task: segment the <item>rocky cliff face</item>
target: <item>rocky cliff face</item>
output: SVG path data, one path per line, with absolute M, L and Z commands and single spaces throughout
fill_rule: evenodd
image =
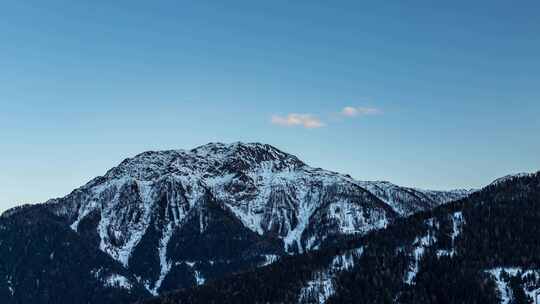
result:
M 105 253 L 135 277 L 137 282 L 153 294 L 176 288 L 193 286 L 237 271 L 270 263 L 282 255 L 299 253 L 319 248 L 327 239 L 337 236 L 360 234 L 383 227 L 396 218 L 432 208 L 447 201 L 467 195 L 466 191 L 438 192 L 399 187 L 387 182 L 359 182 L 345 175 L 310 167 L 294 156 L 283 152 L 269 145 L 236 143 L 232 144 L 211 143 L 188 151 L 182 150 L 147 152 L 125 160 L 121 164 L 64 197 L 48 201 L 43 208 L 57 217 L 74 231 L 86 244 Z M 6 215 L 25 212 L 9 211 Z

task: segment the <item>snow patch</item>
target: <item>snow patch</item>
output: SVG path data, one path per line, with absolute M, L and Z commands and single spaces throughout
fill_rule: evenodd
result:
M 158 250 L 160 261 L 160 275 L 158 279 L 154 284 L 154 287 L 150 291 L 153 295 L 157 295 L 163 281 L 169 272 L 172 266 L 171 262 L 167 260 L 167 246 L 172 235 L 173 229 L 172 223 L 170 221 L 166 228 L 163 232 L 163 237 L 161 238 Z
M 8 275 L 6 278 L 7 286 L 8 284 L 8 289 L 10 293 L 11 296 L 13 296 L 15 291 L 13 287 L 12 278 L 12 277 Z
M 537 300 L 540 300 L 540 283 L 538 283 L 540 278 L 540 270 L 528 270 L 517 267 L 499 267 L 494 269 L 486 270 L 495 280 L 496 286 L 500 296 L 500 304 L 506 304 L 511 303 L 513 299 L 512 291 L 509 285 L 509 282 L 504 279 L 502 274 L 505 272 L 507 273 L 509 277 L 517 277 L 521 271 L 521 279 L 531 275 L 536 278 L 536 282 L 531 283 L 529 282 L 525 284 L 524 289 L 525 294 L 530 297 L 533 301 L 533 303 L 537 303 Z
M 315 303 L 324 304 L 335 292 L 335 290 L 332 281 L 332 277 L 324 273 L 316 273 L 313 279 L 307 282 L 307 286 L 302 289 L 299 296 L 298 303 L 310 303 L 314 300 L 318 302 Z
M 446 250 L 440 249 L 437 251 L 437 256 L 441 257 L 442 256 L 448 256 L 452 257 L 456 254 L 455 247 L 456 249 L 455 242 L 457 238 L 460 234 L 462 232 L 463 226 L 465 223 L 462 212 L 460 211 L 452 214 L 452 222 L 453 228 L 452 226 L 451 243 L 451 248 L 450 250 Z
M 359 247 L 359 248 L 348 251 L 340 255 L 335 256 L 327 269 L 321 271 L 317 271 L 312 275 L 312 279 L 308 281 L 304 287 L 300 291 L 298 303 L 311 303 L 315 302 L 321 304 L 325 303 L 335 292 L 334 279 L 340 272 L 351 270 L 354 266 L 354 260 L 360 258 L 363 253 L 363 247 Z
M 263 256 L 265 260 L 262 264 L 259 265 L 259 267 L 263 267 L 269 265 L 278 261 L 280 257 L 278 255 L 272 254 L 265 254 L 267 255 L 263 255 Z
M 131 289 L 133 286 L 129 280 L 124 276 L 117 274 L 112 274 L 104 279 L 104 286 L 107 287 L 111 287 L 127 289 Z
M 430 230 L 428 230 L 427 234 L 424 236 L 416 238 L 413 243 L 412 258 L 412 265 L 409 266 L 409 269 L 405 275 L 404 282 L 409 285 L 413 284 L 414 279 L 419 271 L 419 267 L 420 261 L 424 254 L 426 249 L 430 246 L 435 243 L 435 237 L 432 235 Z M 433 226 L 433 222 L 432 220 L 427 223 L 431 223 Z
M 129 279 L 122 275 L 118 274 L 111 274 L 104 276 L 103 275 L 103 268 L 101 268 L 96 270 L 92 270 L 91 273 L 98 281 L 102 282 L 102 283 L 104 287 L 119 288 L 125 289 L 129 290 L 133 288 L 133 284 L 131 283 Z
M 313 192 L 302 191 L 300 194 L 300 202 L 298 208 L 298 216 L 297 214 L 298 223 L 283 239 L 286 252 L 295 252 L 292 250 L 292 246 L 296 245 L 299 254 L 303 252 L 303 247 L 301 243 L 301 238 L 304 231 L 307 227 L 310 219 L 312 215 L 316 209 L 318 204 L 312 203 L 313 196 L 315 196 L 317 200 L 321 197 L 319 191 Z
M 198 285 L 202 285 L 204 284 L 206 280 L 202 275 L 200 271 L 196 270 L 195 271 L 195 276 L 196 284 Z

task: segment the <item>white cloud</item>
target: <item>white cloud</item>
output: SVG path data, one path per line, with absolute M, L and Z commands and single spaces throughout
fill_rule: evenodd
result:
M 271 116 L 271 123 L 277 125 L 288 127 L 294 127 L 298 126 L 310 129 L 316 128 L 320 128 L 326 126 L 326 123 L 325 123 L 315 115 L 306 113 L 290 113 L 285 116 L 276 115 Z M 338 115 L 352 118 L 355 117 L 383 114 L 380 109 L 372 107 L 360 107 L 346 106 L 340 111 Z M 326 116 L 331 116 L 337 113 L 331 114 L 331 113 Z
M 343 116 L 352 117 L 381 114 L 383 112 L 382 111 L 376 108 L 368 107 L 357 107 L 347 106 L 342 109 L 341 113 Z
M 292 113 L 285 116 L 273 115 L 271 118 L 271 123 L 277 125 L 290 127 L 295 126 L 301 126 L 305 128 L 318 128 L 326 126 L 320 119 L 313 115 L 309 114 L 304 114 Z

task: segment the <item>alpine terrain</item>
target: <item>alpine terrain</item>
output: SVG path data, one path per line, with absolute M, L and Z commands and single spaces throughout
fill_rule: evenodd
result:
M 198 288 L 182 290 L 144 302 L 148 304 L 194 303 L 435 303 L 540 303 L 540 191 L 540 172 L 532 174 L 521 174 L 504 177 L 465 198 L 394 221 L 384 229 L 373 231 L 362 236 L 349 236 L 324 249 L 284 258 L 271 265 L 212 282 Z
M 191 150 L 149 151 L 125 160 L 102 176 L 96 178 L 62 198 L 52 199 L 42 204 L 28 205 L 6 211 L 0 218 L 0 303 L 127 303 L 175 290 L 216 282 L 238 272 L 249 273 L 258 267 L 263 271 L 289 263 L 295 254 L 304 257 L 318 256 L 340 244 L 344 238 L 357 238 L 395 223 L 401 218 L 432 209 L 445 203 L 471 195 L 471 190 L 431 191 L 402 187 L 386 182 L 357 181 L 349 176 L 309 166 L 296 157 L 269 145 L 254 143 L 211 143 Z M 339 269 L 351 268 L 350 259 L 370 252 L 358 248 L 346 252 L 339 264 Z M 306 281 L 307 286 L 301 298 L 313 297 L 321 286 Z M 335 273 L 337 269 L 320 272 L 322 277 Z

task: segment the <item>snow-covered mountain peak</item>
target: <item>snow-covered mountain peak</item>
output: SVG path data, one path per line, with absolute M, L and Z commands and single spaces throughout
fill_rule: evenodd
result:
M 102 176 L 96 178 L 63 198 L 53 200 L 47 204 L 54 213 L 64 218 L 74 231 L 89 238 L 99 249 L 142 277 L 149 291 L 156 294 L 173 267 L 184 262 L 186 249 L 191 247 L 177 240 L 213 238 L 211 246 L 220 246 L 217 235 L 226 229 L 222 223 L 227 221 L 230 227 L 238 227 L 230 236 L 235 241 L 241 235 L 246 238 L 263 240 L 274 247 L 270 250 L 250 250 L 251 243 L 247 242 L 240 246 L 250 258 L 286 252 L 295 253 L 318 248 L 334 236 L 366 233 L 371 230 L 383 228 L 397 217 L 428 209 L 460 196 L 449 193 L 422 191 L 397 186 L 388 182 L 359 182 L 347 175 L 308 166 L 296 157 L 267 144 L 235 142 L 231 144 L 211 143 L 189 150 L 148 151 L 125 160 Z M 146 254 L 152 254 L 155 262 L 151 272 L 137 263 L 146 260 Z M 201 257 L 193 254 L 190 261 Z
M 129 177 L 142 181 L 154 180 L 168 174 L 181 176 L 194 175 L 201 175 L 205 178 L 229 174 L 238 174 L 248 171 L 252 171 L 264 168 L 273 172 L 282 170 L 291 171 L 306 165 L 296 157 L 286 153 L 268 144 L 235 142 L 230 144 L 211 143 L 189 150 L 147 151 L 125 160 L 118 166 L 110 170 L 104 177 L 109 178 Z
M 216 143 L 211 143 L 197 147 L 190 151 L 201 156 L 215 158 L 242 158 L 251 160 L 255 162 L 270 161 L 275 161 L 289 163 L 296 165 L 301 165 L 303 164 L 297 157 L 282 151 L 275 147 L 268 144 L 256 143 L 251 143 L 235 142 L 230 144 Z

